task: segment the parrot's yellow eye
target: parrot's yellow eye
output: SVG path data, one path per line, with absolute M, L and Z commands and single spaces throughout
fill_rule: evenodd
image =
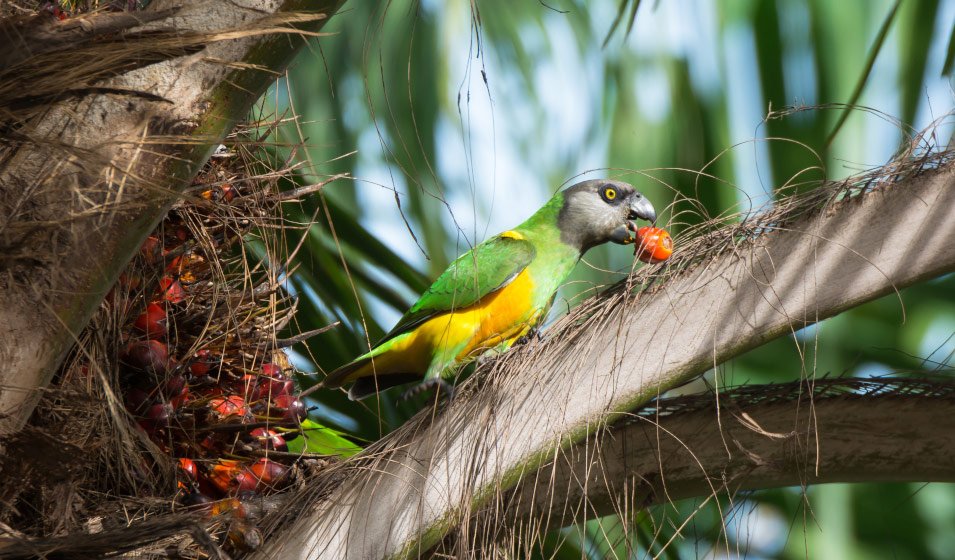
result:
M 605 200 L 610 201 L 614 200 L 617 196 L 617 190 L 612 187 L 606 187 L 603 192 L 603 196 Z

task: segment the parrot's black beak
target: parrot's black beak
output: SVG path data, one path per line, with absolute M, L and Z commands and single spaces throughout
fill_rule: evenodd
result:
M 634 238 L 631 232 L 632 232 L 633 228 L 629 221 L 627 224 L 621 225 L 612 231 L 609 237 L 610 241 L 617 244 L 630 244 L 634 242 Z
M 650 222 L 655 223 L 657 216 L 655 210 L 649 200 L 641 194 L 635 193 L 630 201 L 628 219 L 633 220 L 638 219 L 642 219 Z

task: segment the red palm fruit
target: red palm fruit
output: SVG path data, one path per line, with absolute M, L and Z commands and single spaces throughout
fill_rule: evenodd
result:
M 213 367 L 217 366 L 219 361 L 218 356 L 214 355 L 209 349 L 199 349 L 196 353 L 192 361 L 189 366 L 190 373 L 195 377 L 202 377 L 209 374 Z
M 214 412 L 218 417 L 223 418 L 231 416 L 244 416 L 248 414 L 248 409 L 244 398 L 237 395 L 232 395 L 224 397 L 216 397 L 209 400 L 208 404 L 208 408 Z
M 134 413 L 139 413 L 145 410 L 148 405 L 152 403 L 149 394 L 140 388 L 132 387 L 126 391 L 126 405 L 128 410 Z
M 149 303 L 143 313 L 137 317 L 134 323 L 135 328 L 144 333 L 148 338 L 155 339 L 164 337 L 167 333 L 167 323 L 166 310 L 162 305 L 155 303 Z
M 224 493 L 229 493 L 236 487 L 236 477 L 239 473 L 243 472 L 243 468 L 239 461 L 223 459 L 219 459 L 212 467 L 207 478 L 215 488 Z
M 213 516 L 228 513 L 233 517 L 240 519 L 245 518 L 247 515 L 246 509 L 240 500 L 232 498 L 217 501 L 212 505 L 211 512 Z
M 210 369 L 209 364 L 201 361 L 193 361 L 189 366 L 189 370 L 191 375 L 195 377 L 201 377 L 207 375 Z
M 185 300 L 185 293 L 180 283 L 169 276 L 163 276 L 159 282 L 159 286 L 162 300 L 172 303 L 179 303 Z
M 288 474 L 288 467 L 284 465 L 265 458 L 261 458 L 245 470 L 237 479 L 240 483 L 240 490 L 246 490 L 249 485 L 253 490 L 260 493 L 268 489 L 281 486 Z
M 189 229 L 183 226 L 178 226 L 173 230 L 173 234 L 176 239 L 181 242 L 185 242 L 189 239 L 190 235 Z
M 158 262 L 162 255 L 162 245 L 158 237 L 151 235 L 146 238 L 146 239 L 140 249 L 141 254 L 147 263 L 152 264 Z
M 198 469 L 196 463 L 192 459 L 186 458 L 180 458 L 178 461 L 178 465 L 180 470 L 189 480 L 196 481 L 198 480 Z
M 291 395 L 280 395 L 272 398 L 272 409 L 278 409 L 274 412 L 280 411 L 282 416 L 283 420 L 290 422 L 300 422 L 306 418 L 307 414 L 307 408 L 303 401 Z
M 177 256 L 172 259 L 166 267 L 166 271 L 173 274 L 177 274 L 180 270 L 182 266 L 182 256 Z
M 151 422 L 153 427 L 158 428 L 168 427 L 171 423 L 175 413 L 173 406 L 168 403 L 158 403 L 149 407 L 145 415 L 147 420 Z
M 245 398 L 250 401 L 259 400 L 259 380 L 258 376 L 251 374 L 244 374 L 240 379 L 238 383 L 238 389 Z
M 286 379 L 282 381 L 273 381 L 270 383 L 272 387 L 272 397 L 291 395 L 294 393 L 294 382 L 290 379 Z
M 167 348 L 165 344 L 157 340 L 133 341 L 126 346 L 121 357 L 123 363 L 129 366 L 142 371 L 153 373 L 158 373 L 166 371 L 170 363 Z
M 647 263 L 653 264 L 665 261 L 670 257 L 673 251 L 673 245 L 672 238 L 666 230 L 661 228 L 647 226 L 638 229 L 636 233 L 635 248 L 635 252 L 640 260 Z
M 201 193 L 201 197 L 207 200 L 214 202 L 224 201 L 228 202 L 232 201 L 236 195 L 236 190 L 231 184 L 225 183 L 223 185 L 206 190 Z
M 211 451 L 215 451 L 218 445 L 216 439 L 213 435 L 208 435 L 200 441 L 200 446 L 204 449 Z
M 255 476 L 247 469 L 240 472 L 234 476 L 234 490 L 236 494 L 255 493 L 259 483 Z
M 283 372 L 282 368 L 278 364 L 272 363 L 264 363 L 261 367 L 261 371 L 263 379 L 259 380 L 259 385 L 257 390 L 254 394 L 255 400 L 270 399 L 283 394 L 290 394 L 294 392 L 294 385 Z
M 176 409 L 180 409 L 187 403 L 193 399 L 188 386 L 185 386 L 180 393 L 174 396 L 170 400 L 170 404 Z
M 188 285 L 194 283 L 197 279 L 197 274 L 205 272 L 208 268 L 206 261 L 202 256 L 193 252 L 189 252 L 181 256 L 174 258 L 166 269 L 167 272 L 178 278 L 181 283 Z
M 249 433 L 260 447 L 269 450 L 287 451 L 287 444 L 284 438 L 278 432 L 265 428 L 261 427 L 253 430 Z
M 267 379 L 260 380 L 257 388 L 254 393 L 254 400 L 261 400 L 263 399 L 270 400 L 282 395 L 291 395 L 294 391 L 294 384 L 292 380 L 288 379 L 282 374 L 277 374 L 277 376 Z
M 169 397 L 177 396 L 182 393 L 185 388 L 186 390 L 186 379 L 181 375 L 173 375 L 168 378 L 164 384 L 165 394 Z

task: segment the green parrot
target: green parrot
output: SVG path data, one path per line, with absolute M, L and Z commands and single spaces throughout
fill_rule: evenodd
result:
M 384 389 L 423 379 L 429 384 L 445 385 L 444 379 L 455 375 L 459 367 L 487 352 L 505 350 L 536 326 L 545 316 L 560 286 L 586 251 L 607 241 L 625 245 L 633 241 L 631 220 L 640 219 L 654 222 L 657 216 L 651 203 L 630 184 L 611 180 L 588 180 L 574 185 L 558 193 L 531 217 L 515 228 L 491 237 L 454 261 L 373 349 L 330 373 L 320 385 L 325 388 L 338 388 L 350 384 L 349 397 L 353 400 L 362 399 Z

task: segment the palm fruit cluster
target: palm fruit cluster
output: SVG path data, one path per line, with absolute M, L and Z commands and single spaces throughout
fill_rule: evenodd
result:
M 226 156 L 214 158 L 197 178 L 190 198 L 172 210 L 159 228 L 145 242 L 106 300 L 127 319 L 119 354 L 120 380 L 125 407 L 135 420 L 139 431 L 177 462 L 178 500 L 183 505 L 201 507 L 214 514 L 228 510 L 240 518 L 243 514 L 242 500 L 270 494 L 292 483 L 300 469 L 297 463 L 311 448 L 306 431 L 324 429 L 306 420 L 306 404 L 296 396 L 293 369 L 274 334 L 290 321 L 292 305 L 287 305 L 275 277 L 263 261 L 256 267 L 243 252 L 243 238 L 254 228 L 255 216 L 269 213 L 260 193 L 246 192 L 231 180 Z M 246 548 L 255 547 L 245 535 L 228 534 L 231 541 L 242 541 Z
M 12 529 L 0 539 L 1 557 L 17 545 L 27 558 L 55 552 L 56 557 L 98 557 L 135 549 L 150 557 L 207 557 L 255 549 L 263 538 L 257 524 L 306 483 L 306 476 L 331 467 L 339 458 L 357 453 L 361 448 L 337 432 L 306 417 L 306 405 L 297 397 L 296 374 L 283 350 L 325 329 L 277 338 L 292 321 L 296 302 L 282 286 L 293 225 L 282 218 L 282 207 L 314 192 L 315 184 L 301 190 L 293 173 L 253 124 L 241 129 L 214 155 L 182 198 L 139 248 L 67 358 L 48 392 L 44 393 L 28 426 L 16 438 L 3 440 L 11 460 L 0 463 L 4 476 L 0 484 L 0 525 Z M 113 535 L 90 544 L 97 532 Z

